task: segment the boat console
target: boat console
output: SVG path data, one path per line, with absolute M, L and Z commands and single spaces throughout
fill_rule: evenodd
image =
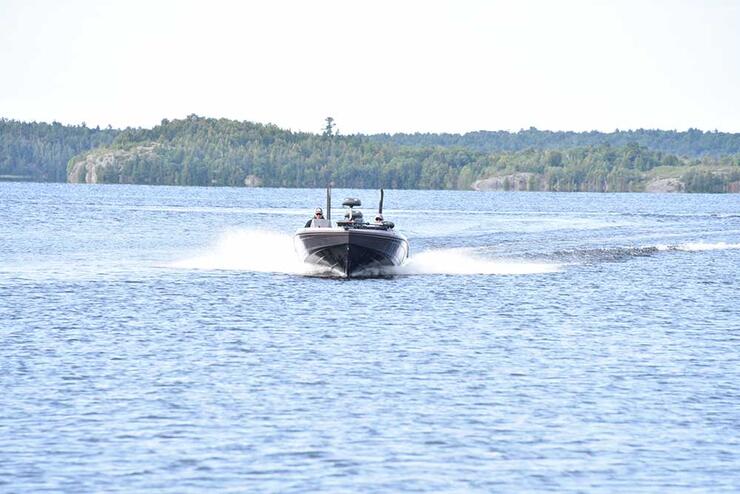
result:
M 363 213 L 360 211 L 352 208 L 361 206 L 361 201 L 357 198 L 345 198 L 342 205 L 348 208 L 344 215 L 344 219 L 337 221 L 337 225 L 346 229 L 352 228 L 359 229 L 365 229 L 386 230 L 393 229 L 395 225 L 394 222 L 386 221 L 371 223 L 364 221 Z

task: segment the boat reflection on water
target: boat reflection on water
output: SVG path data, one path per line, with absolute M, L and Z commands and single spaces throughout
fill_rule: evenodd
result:
M 363 277 L 383 274 L 388 267 L 399 266 L 408 258 L 409 245 L 405 236 L 395 231 L 393 222 L 385 220 L 382 215 L 384 193 L 382 189 L 378 212 L 373 223 L 366 222 L 361 211 L 354 209 L 362 205 L 358 198 L 348 198 L 343 201 L 343 206 L 347 208 L 343 220 L 338 221 L 333 225 L 331 219 L 331 190 L 327 187 L 327 219 L 312 219 L 310 226 L 298 230 L 294 237 L 295 249 L 303 262 L 313 264 L 335 276 L 346 277 Z

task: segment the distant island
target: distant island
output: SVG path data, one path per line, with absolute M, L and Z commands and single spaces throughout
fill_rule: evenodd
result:
M 516 191 L 663 192 L 740 192 L 740 134 L 719 132 L 646 130 L 603 132 L 550 132 L 532 128 L 517 132 L 485 131 L 462 134 L 419 134 L 337 135 L 330 117 L 323 133 L 294 132 L 271 125 L 189 115 L 186 119 L 164 120 L 152 129 L 131 128 L 121 129 L 63 125 L 59 123 L 27 123 L 0 118 L 0 180 L 24 180 L 52 182 L 265 187 L 322 187 L 332 181 L 336 187 L 369 188 L 511 190 Z

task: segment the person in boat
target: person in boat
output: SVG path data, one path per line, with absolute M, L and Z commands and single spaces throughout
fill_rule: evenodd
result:
M 308 228 L 312 226 L 313 219 L 314 220 L 322 220 L 324 219 L 323 212 L 322 208 L 318 207 L 315 210 L 313 218 L 309 219 L 305 225 L 305 228 Z
M 395 227 L 394 223 L 389 221 L 385 221 L 382 215 L 383 214 L 377 214 L 375 218 L 375 225 L 383 228 L 384 229 L 392 229 Z

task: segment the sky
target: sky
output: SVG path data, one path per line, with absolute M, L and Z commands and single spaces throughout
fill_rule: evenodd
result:
M 684 130 L 688 128 L 740 132 L 740 0 L 552 1 L 412 1 L 285 1 L 152 1 L 0 0 L 0 118 L 120 127 L 152 127 L 165 118 L 176 119 L 192 114 L 274 124 L 293 130 L 320 132 L 328 115 L 335 119 L 339 133 L 513 131 L 525 128 L 580 131 L 649 128 Z

